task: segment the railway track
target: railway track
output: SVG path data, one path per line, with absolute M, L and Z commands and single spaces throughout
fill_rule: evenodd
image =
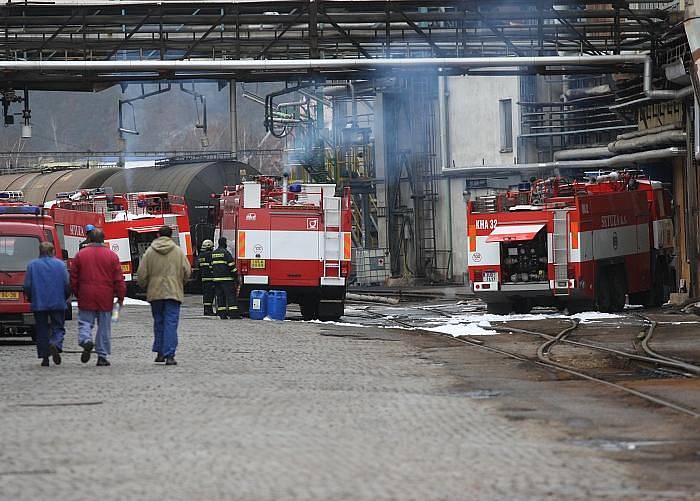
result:
M 481 340 L 468 337 L 457 337 L 432 331 L 431 333 L 441 335 L 478 349 L 495 353 L 551 370 L 560 371 L 575 377 L 605 386 L 674 411 L 696 418 L 700 418 L 700 411 L 649 393 L 635 389 L 594 374 L 564 364 L 552 358 L 552 349 L 558 344 L 565 344 L 599 351 L 619 357 L 660 367 L 677 375 L 688 377 L 697 377 L 700 373 L 700 366 L 658 354 L 648 346 L 658 323 L 642 315 L 647 329 L 641 342 L 646 354 L 642 355 L 599 345 L 594 343 L 567 339 L 570 335 L 578 329 L 579 321 L 575 319 L 569 320 L 569 324 L 555 335 L 537 331 L 501 326 L 491 328 L 495 330 L 526 334 L 539 337 L 544 340 L 538 347 L 536 358 L 486 344 Z M 361 311 L 374 319 L 383 319 L 400 327 L 420 330 L 426 327 L 388 315 L 376 312 L 367 307 Z M 423 306 L 419 307 L 408 307 L 454 319 L 454 314 L 443 310 Z

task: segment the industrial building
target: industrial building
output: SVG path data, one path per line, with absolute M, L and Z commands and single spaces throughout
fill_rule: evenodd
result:
M 453 2 L 447 0 L 422 7 L 406 2 L 359 4 L 351 2 L 285 2 L 271 11 L 268 2 L 178 2 L 54 2 L 51 6 L 4 2 L 5 38 L 1 68 L 6 78 L 2 92 L 6 124 L 11 125 L 19 108 L 24 133 L 30 135 L 30 93 L 38 89 L 95 90 L 116 84 L 144 84 L 144 99 L 157 91 L 155 83 L 216 81 L 230 92 L 231 153 L 239 154 L 237 99 L 257 101 L 268 133 L 286 144 L 280 165 L 270 165 L 270 174 L 288 170 L 298 177 L 352 186 L 355 208 L 353 236 L 358 262 L 368 283 L 379 283 L 389 276 L 422 283 L 463 283 L 466 266 L 465 203 L 470 197 L 504 189 L 533 176 L 577 176 L 593 170 L 640 169 L 665 182 L 675 198 L 677 286 L 697 290 L 697 195 L 695 170 L 696 132 L 692 61 L 695 39 L 694 6 L 682 1 L 648 2 Z M 246 82 L 285 81 L 283 90 L 259 97 L 244 87 Z

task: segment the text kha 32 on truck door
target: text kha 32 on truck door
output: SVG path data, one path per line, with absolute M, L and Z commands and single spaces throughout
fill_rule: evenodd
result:
M 674 282 L 671 264 L 674 251 L 671 198 L 660 182 L 648 180 L 638 173 L 625 171 L 596 176 L 593 180 L 582 182 L 554 178 L 521 184 L 517 190 L 477 198 L 467 203 L 468 273 L 473 292 L 487 303 L 489 311 L 494 313 L 527 312 L 534 306 L 554 306 L 576 311 L 595 307 L 601 311 L 619 311 L 624 308 L 627 296 L 632 304 L 659 305 L 666 300 Z

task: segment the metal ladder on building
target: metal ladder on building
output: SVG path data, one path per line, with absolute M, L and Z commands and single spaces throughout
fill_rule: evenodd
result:
M 568 210 L 564 209 L 558 209 L 554 211 L 553 230 L 553 237 L 552 241 L 553 247 L 554 281 L 554 296 L 568 296 L 570 292 L 569 285 L 568 271 L 569 239 Z
M 341 262 L 343 255 L 344 238 L 341 229 L 341 205 L 342 201 L 341 197 L 323 197 L 324 226 L 323 231 L 323 278 L 341 278 Z

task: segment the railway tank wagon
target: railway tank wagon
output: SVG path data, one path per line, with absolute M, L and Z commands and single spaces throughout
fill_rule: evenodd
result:
M 68 169 L 49 170 L 16 174 L 0 175 L 0 191 L 23 191 L 25 202 L 41 206 L 47 202 L 55 199 L 58 193 L 69 192 L 84 189 L 93 189 L 101 187 L 104 181 L 122 169 L 115 168 L 66 168 Z
M 184 198 L 187 205 L 193 243 L 196 250 L 204 239 L 213 237 L 214 228 L 210 223 L 209 212 L 212 205 L 211 195 L 222 193 L 225 187 L 240 184 L 243 176 L 254 176 L 259 173 L 248 164 L 233 160 L 220 160 L 204 162 L 163 162 L 155 167 L 141 167 L 126 169 L 113 167 L 103 168 L 76 168 L 54 169 L 24 173 L 0 175 L 0 191 L 23 191 L 26 202 L 41 206 L 55 199 L 59 193 L 68 193 L 80 190 L 88 190 L 100 188 L 110 188 L 116 193 L 152 191 L 161 191 Z
M 243 176 L 257 175 L 257 171 L 245 163 L 229 160 L 191 163 L 166 163 L 162 166 L 127 169 L 119 169 L 103 182 L 101 186 L 105 188 L 112 188 L 115 193 L 145 191 L 162 191 L 184 198 L 188 208 L 188 213 L 194 243 L 198 247 L 204 239 L 213 237 L 213 228 L 209 223 L 209 212 L 213 202 L 211 196 L 222 192 L 225 186 L 234 186 L 240 183 Z

